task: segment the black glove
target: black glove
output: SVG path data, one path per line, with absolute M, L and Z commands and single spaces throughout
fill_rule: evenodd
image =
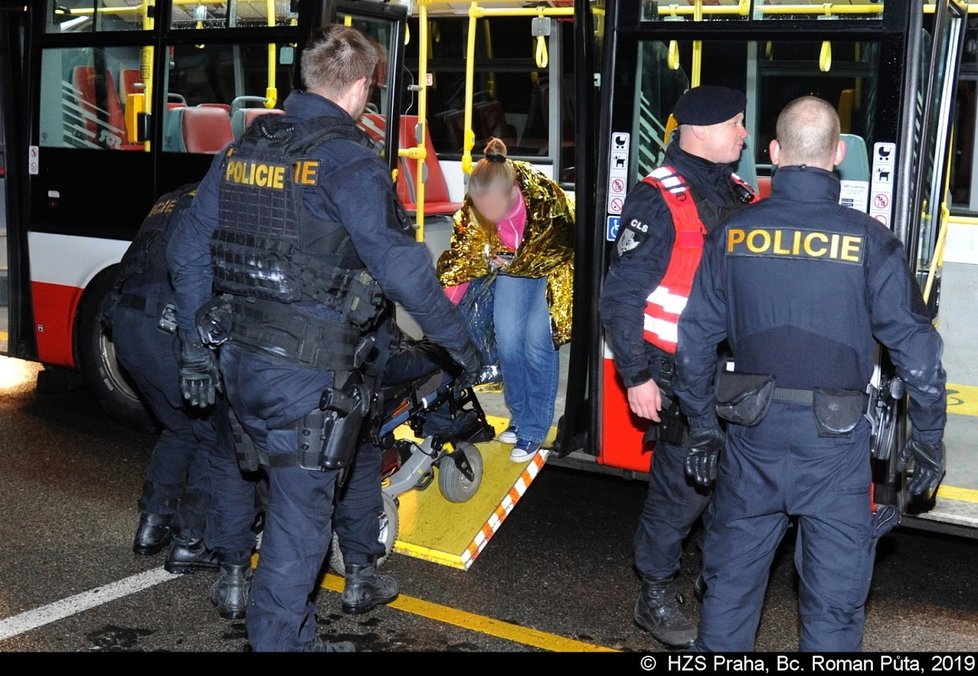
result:
M 216 400 L 216 393 L 221 390 L 220 374 L 218 369 L 216 353 L 200 344 L 182 344 L 181 351 L 179 373 L 181 392 L 183 396 L 192 406 L 204 408 L 214 404 Z
M 465 344 L 461 350 L 447 349 L 447 351 L 455 363 L 460 367 L 465 384 L 469 385 L 478 383 L 482 373 L 483 367 L 483 360 L 481 352 L 471 340 L 467 340 Z
M 719 455 L 724 446 L 724 433 L 717 425 L 709 427 L 697 428 L 691 428 L 687 448 L 685 463 L 686 474 L 698 484 L 708 486 L 717 476 L 717 467 Z
M 912 438 L 904 444 L 900 452 L 897 467 L 898 471 L 903 471 L 913 459 L 913 474 L 907 486 L 910 496 L 925 495 L 929 497 L 935 493 L 946 473 L 946 456 L 943 442 L 929 443 L 920 442 Z

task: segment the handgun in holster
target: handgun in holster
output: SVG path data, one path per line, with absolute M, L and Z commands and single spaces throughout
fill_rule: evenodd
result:
M 682 446 L 687 425 L 686 418 L 682 411 L 678 400 L 673 393 L 673 381 L 675 374 L 675 363 L 671 360 L 664 360 L 660 366 L 658 374 L 654 379 L 659 388 L 662 402 L 662 407 L 660 411 L 660 422 L 650 424 L 643 436 L 643 446 L 661 442 L 677 446 Z
M 358 444 L 361 428 L 370 411 L 372 396 L 372 388 L 368 386 L 360 372 L 355 370 L 350 375 L 342 387 L 328 387 L 323 392 L 318 409 L 304 417 L 300 426 L 299 453 L 299 466 L 311 470 L 344 470 L 352 464 Z

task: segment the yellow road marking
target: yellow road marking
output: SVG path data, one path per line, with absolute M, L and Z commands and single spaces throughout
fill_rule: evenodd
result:
M 978 504 L 978 490 L 951 486 L 942 485 L 938 491 L 938 496 L 946 499 L 958 501 Z
M 402 594 L 389 605 L 393 608 L 409 613 L 468 630 L 522 644 L 550 651 L 581 652 L 617 652 L 614 648 L 568 638 L 558 635 L 510 623 Z M 321 587 L 341 594 L 343 588 L 343 578 L 329 573 L 323 580 Z
M 947 383 L 946 387 L 947 393 L 947 412 L 951 414 L 974 416 L 978 416 L 978 387 L 968 385 Z

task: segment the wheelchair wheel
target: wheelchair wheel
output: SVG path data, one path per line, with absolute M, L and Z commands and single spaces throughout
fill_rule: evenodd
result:
M 454 454 L 444 456 L 438 463 L 439 471 L 439 488 L 442 495 L 449 501 L 455 503 L 464 503 L 473 497 L 480 487 L 483 474 L 483 461 L 480 450 L 474 445 L 466 442 L 456 442 Z M 453 457 L 455 453 L 463 453 L 473 473 L 473 478 L 471 482 L 460 470 Z
M 377 566 L 381 566 L 391 553 L 398 534 L 399 524 L 398 507 L 396 499 L 382 492 L 383 509 L 379 516 L 379 541 L 384 544 L 385 554 L 378 559 Z M 345 565 L 337 534 L 333 532 L 329 556 L 330 568 L 334 573 L 341 576 L 345 575 Z

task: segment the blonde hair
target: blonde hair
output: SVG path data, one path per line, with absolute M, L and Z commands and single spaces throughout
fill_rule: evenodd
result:
M 489 139 L 484 150 L 485 157 L 476 163 L 469 178 L 468 185 L 469 193 L 481 194 L 497 187 L 502 190 L 507 190 L 511 188 L 516 180 L 516 171 L 512 161 L 507 159 L 507 147 L 500 139 L 494 137 Z
M 339 96 L 360 78 L 365 78 L 372 83 L 378 60 L 377 50 L 363 34 L 355 29 L 340 25 L 329 25 L 322 28 L 313 34 L 306 45 L 301 57 L 300 68 L 303 82 L 307 88 L 320 90 L 331 96 Z

